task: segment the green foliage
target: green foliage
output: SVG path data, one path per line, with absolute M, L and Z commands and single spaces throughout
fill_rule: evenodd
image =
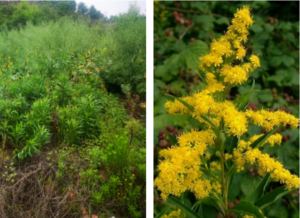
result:
M 123 29 L 118 32 L 115 25 L 107 25 L 102 21 L 96 19 L 106 19 L 99 11 L 88 9 L 83 4 L 79 4 L 81 11 L 75 12 L 76 2 L 71 2 L 24 2 L 7 4 L 0 3 L 0 45 L 0 77 L 1 81 L 0 92 L 0 109 L 1 167 L 7 163 L 7 159 L 14 158 L 20 162 L 31 163 L 26 161 L 44 150 L 51 150 L 46 159 L 42 158 L 43 164 L 47 162 L 54 173 L 49 174 L 49 181 L 55 181 L 58 195 L 76 190 L 73 194 L 85 204 L 90 203 L 90 211 L 98 215 L 104 202 L 110 202 L 104 206 L 108 208 L 103 217 L 107 217 L 116 210 L 115 205 L 119 205 L 118 212 L 125 217 L 142 217 L 141 211 L 145 211 L 145 187 L 146 169 L 145 128 L 136 120 L 132 126 L 125 127 L 130 117 L 121 102 L 121 96 L 107 92 L 113 91 L 109 85 L 119 88 L 119 94 L 124 94 L 120 91 L 122 83 L 115 83 L 109 84 L 106 80 L 111 68 L 118 64 L 119 50 L 127 55 L 117 67 L 121 69 L 127 67 L 127 60 L 134 58 L 142 63 L 131 61 L 135 70 L 141 76 L 133 79 L 130 87 L 140 92 L 145 92 L 145 19 L 137 14 L 138 22 L 132 22 L 125 27 L 134 30 L 136 23 L 143 32 L 137 33 L 139 40 L 131 45 L 136 45 L 135 50 L 136 54 L 131 55 L 124 50 L 121 44 L 124 41 L 113 42 L 121 37 L 115 35 L 127 31 Z M 5 182 L 14 183 L 15 175 L 13 169 L 3 171 L 5 181 L 0 178 L 0 183 Z M 79 206 L 76 202 L 67 209 L 74 216 L 79 213 Z M 6 148 L 14 148 L 13 157 L 6 156 Z M 39 181 L 45 177 L 37 177 L 39 184 L 49 185 Z M 132 137 L 126 134 L 126 130 L 132 130 Z M 129 197 L 131 202 L 126 202 Z M 130 41 L 129 35 L 126 40 Z M 122 78 L 117 78 L 121 82 Z
M 34 153 L 39 153 L 38 147 L 39 145 L 36 138 L 32 138 L 32 139 L 27 140 L 24 148 L 20 149 L 18 149 L 14 150 L 14 158 L 19 159 L 17 160 L 21 161 L 29 157 L 32 157 Z
M 99 169 L 100 165 L 101 167 L 101 162 L 103 162 L 105 158 L 104 159 L 104 155 L 103 151 L 96 147 L 93 148 L 89 151 L 90 161 L 91 164 L 93 169 Z
M 145 92 L 145 84 L 146 62 L 146 21 L 145 16 L 139 15 L 139 10 L 132 8 L 126 14 L 122 14 L 116 19 L 115 23 L 115 27 L 112 35 L 115 49 L 111 51 L 112 56 L 108 63 L 110 67 L 107 70 L 107 74 L 104 78 L 110 83 L 115 83 L 121 86 L 124 94 L 132 90 L 140 92 Z
M 124 135 L 115 135 L 113 144 L 109 144 L 106 148 L 106 152 L 105 150 L 106 156 L 106 162 L 107 166 L 111 169 L 116 169 L 120 170 L 127 167 L 128 165 L 129 145 L 128 139 L 126 135 L 122 134 Z

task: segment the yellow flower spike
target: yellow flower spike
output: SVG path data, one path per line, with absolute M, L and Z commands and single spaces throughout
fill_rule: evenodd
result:
M 247 40 L 249 28 L 253 23 L 249 7 L 245 6 L 237 11 L 225 35 L 211 43 L 209 53 L 199 57 L 200 62 L 199 67 L 205 73 L 206 87 L 200 91 L 174 101 L 166 101 L 165 110 L 171 115 L 180 114 L 189 115 L 200 122 L 206 127 L 204 131 L 192 130 L 177 136 L 178 144 L 168 149 L 162 149 L 159 155 L 162 160 L 158 166 L 159 175 L 155 179 L 154 184 L 161 193 L 162 200 L 166 200 L 169 195 L 179 196 L 186 191 L 192 192 L 198 200 L 210 195 L 217 196 L 222 192 L 222 183 L 215 178 L 221 178 L 222 167 L 221 162 L 233 162 L 237 172 L 244 170 L 245 164 L 256 164 L 259 168 L 258 173 L 263 176 L 269 172 L 272 179 L 283 184 L 289 189 L 299 187 L 299 178 L 283 168 L 281 163 L 260 151 L 260 147 L 252 148 L 251 144 L 263 135 L 254 135 L 247 141 L 242 138 L 232 152 L 224 154 L 224 150 L 216 145 L 220 139 L 217 129 L 226 137 L 234 136 L 241 137 L 248 132 L 248 125 L 254 125 L 259 126 L 269 131 L 281 125 L 296 129 L 299 124 L 299 119 L 282 111 L 271 112 L 264 110 L 255 111 L 239 109 L 237 103 L 226 100 L 226 91 L 232 87 L 245 83 L 251 72 L 260 66 L 259 56 L 252 54 L 249 58 L 245 57 L 247 52 L 244 44 Z M 282 136 L 277 133 L 268 137 L 261 146 L 267 145 L 272 146 L 276 144 L 281 144 Z M 216 177 L 208 178 L 201 170 L 201 166 L 213 172 Z M 188 109 L 183 101 L 192 106 L 193 110 Z M 221 161 L 210 161 L 212 155 Z M 228 62 L 235 59 L 239 60 L 240 64 Z M 217 149 L 213 154 L 209 153 L 211 147 Z M 169 217 L 170 214 L 163 217 Z

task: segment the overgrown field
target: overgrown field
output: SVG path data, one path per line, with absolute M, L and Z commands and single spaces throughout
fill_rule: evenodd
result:
M 138 15 L 137 11 L 133 9 L 117 18 L 113 26 L 100 21 L 92 23 L 85 19 L 74 19 L 66 17 L 36 25 L 28 23 L 24 28 L 0 31 L 0 97 L 0 137 L 1 141 L 0 158 L 0 218 L 17 217 L 89 217 L 93 215 L 100 217 L 140 217 L 145 216 L 146 151 L 145 146 L 145 81 L 146 74 L 145 55 L 145 17 Z

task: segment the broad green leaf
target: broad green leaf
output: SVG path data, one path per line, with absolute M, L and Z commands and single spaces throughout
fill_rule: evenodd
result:
M 250 27 L 252 28 L 250 28 L 253 32 L 258 33 L 263 31 L 263 29 L 259 24 L 255 23 Z
M 269 76 L 268 79 L 267 77 L 268 81 L 274 81 L 278 86 L 282 86 L 282 82 L 286 77 L 286 75 L 271 75 L 273 76 Z
M 121 84 L 121 87 L 122 91 L 124 94 L 130 91 L 132 87 L 131 86 L 130 84 Z
M 164 129 L 166 134 L 170 140 L 174 145 L 178 144 L 178 142 L 176 138 L 170 133 L 169 132 L 167 129 Z
M 255 80 L 254 79 L 250 90 L 250 91 L 242 95 L 236 99 L 234 101 L 235 105 L 237 106 L 238 110 L 244 110 L 248 104 L 251 100 L 252 95 L 254 91 L 255 84 Z
M 204 54 L 208 52 L 208 48 L 207 44 L 202 41 L 197 40 L 189 45 L 186 49 L 179 54 L 180 56 L 180 61 L 188 68 L 198 70 L 199 66 L 199 57 Z
M 180 209 L 181 209 L 181 211 L 185 213 L 187 217 L 192 218 L 199 218 L 199 217 L 195 212 L 191 210 L 179 201 L 173 197 L 168 197 L 167 202 L 168 202 L 173 205 Z
M 279 199 L 290 192 L 291 191 L 287 190 L 285 186 L 282 186 L 277 188 L 271 192 L 270 192 L 261 198 L 257 200 L 254 204 L 258 207 L 262 209 L 278 200 Z
M 222 17 L 220 18 L 216 20 L 215 19 L 215 23 L 220 24 L 229 24 L 230 23 L 229 19 L 225 17 Z
M 258 95 L 259 100 L 263 102 L 272 102 L 273 100 L 273 95 L 271 90 L 269 89 L 264 89 L 260 91 Z
M 146 85 L 143 83 L 138 84 L 136 87 L 136 91 L 139 93 L 147 91 L 146 90 Z
M 295 63 L 295 62 L 293 58 L 293 57 L 286 55 L 285 54 L 282 58 L 283 63 L 288 67 L 289 67 Z
M 282 57 L 280 56 L 273 56 L 270 61 L 270 65 L 273 67 L 278 67 L 282 62 Z
M 196 16 L 195 22 L 200 23 L 204 23 L 213 22 L 215 19 L 213 15 L 209 14 L 210 15 L 201 15 L 197 17 Z
M 249 195 L 246 198 L 247 201 L 254 202 L 258 199 L 261 198 L 267 185 L 269 180 L 270 174 L 267 174 L 261 181 L 254 191 Z
M 252 148 L 256 148 L 262 145 L 271 135 L 277 131 L 278 127 L 268 132 L 256 140 L 250 145 Z
M 257 218 L 265 218 L 265 217 L 258 207 L 256 206 L 252 203 L 248 201 L 241 201 L 241 202 L 235 205 L 230 211 L 236 212 L 236 213 L 240 214 L 244 214 L 251 215 Z

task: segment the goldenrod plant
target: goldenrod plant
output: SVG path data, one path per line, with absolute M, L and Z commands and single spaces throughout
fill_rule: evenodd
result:
M 262 152 L 263 146 L 271 146 L 280 145 L 283 137 L 276 130 L 284 127 L 293 129 L 298 128 L 299 119 L 281 110 L 273 112 L 262 109 L 257 111 L 246 109 L 254 89 L 254 80 L 251 90 L 233 101 L 227 100 L 226 96 L 232 88 L 247 81 L 254 70 L 260 66 L 260 58 L 252 53 L 248 58 L 246 49 L 244 45 L 248 37 L 248 28 L 254 23 L 248 6 L 244 6 L 236 12 L 226 33 L 218 39 L 212 41 L 209 53 L 200 57 L 200 70 L 206 72 L 204 81 L 206 85 L 204 89 L 189 96 L 166 102 L 165 107 L 168 113 L 172 115 L 179 114 L 189 115 L 204 125 L 205 129 L 196 129 L 182 134 L 175 138 L 168 134 L 176 145 L 160 151 L 159 175 L 155 180 L 154 184 L 161 193 L 162 198 L 180 209 L 161 217 L 202 217 L 193 210 L 197 207 L 189 208 L 181 203 L 175 196 L 179 197 L 187 191 L 193 193 L 196 199 L 201 200 L 210 199 L 219 212 L 221 217 L 230 218 L 234 212 L 238 217 L 249 218 L 264 218 L 262 209 L 293 189 L 299 188 L 299 178 L 288 170 L 284 168 L 283 164 L 268 154 Z M 234 206 L 228 206 L 228 191 L 233 175 L 242 172 L 246 165 L 254 165 L 258 167 L 258 172 L 262 179 L 255 190 Z M 246 136 L 251 125 L 259 126 L 266 130 L 266 134 L 253 135 L 248 141 Z M 270 181 L 279 182 L 282 186 L 266 193 L 266 187 Z

